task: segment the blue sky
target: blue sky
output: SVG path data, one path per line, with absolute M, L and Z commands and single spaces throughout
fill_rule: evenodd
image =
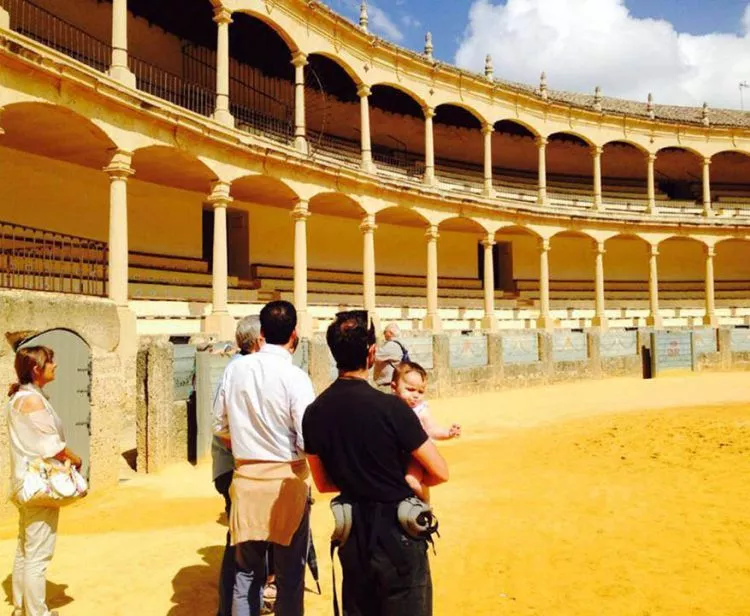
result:
M 370 30 L 384 38 L 418 51 L 423 49 L 425 32 L 432 31 L 435 58 L 481 73 L 487 52 L 493 56 L 496 78 L 535 84 L 541 71 L 546 71 L 550 88 L 587 92 L 599 85 L 605 95 L 644 100 L 651 91 L 657 103 L 700 106 L 705 100 L 712 107 L 740 107 L 738 83 L 750 80 L 750 0 L 368 0 Z M 360 0 L 327 0 L 332 8 L 356 22 L 358 18 Z

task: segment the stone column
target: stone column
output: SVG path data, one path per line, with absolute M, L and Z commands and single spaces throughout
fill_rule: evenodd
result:
M 202 328 L 204 332 L 218 334 L 222 340 L 233 340 L 235 333 L 235 322 L 228 311 L 228 253 L 227 230 L 227 208 L 232 201 L 230 194 L 230 183 L 220 181 L 213 183 L 211 193 L 205 203 L 213 208 L 214 216 L 212 280 L 212 311 L 204 320 Z
M 217 121 L 228 126 L 234 126 L 234 119 L 231 114 L 229 106 L 229 26 L 232 22 L 231 11 L 223 7 L 216 7 L 214 11 L 214 21 L 217 25 L 217 49 L 216 56 L 217 60 L 216 75 L 216 105 L 213 117 Z
M 361 124 L 361 169 L 367 172 L 374 172 L 374 167 L 372 159 L 371 137 L 370 126 L 369 99 L 371 92 L 371 88 L 365 84 L 361 84 L 356 92 L 360 98 Z
M 484 196 L 489 197 L 494 196 L 493 179 L 492 150 L 492 133 L 495 131 L 493 125 L 488 123 L 483 125 L 482 130 L 484 141 Z
M 4 29 L 9 30 L 10 28 L 10 17 L 8 11 L 1 7 L 0 8 L 0 29 Z
M 439 236 L 437 225 L 430 225 L 427 229 L 425 236 L 427 241 L 427 312 L 424 323 L 425 329 L 433 330 L 433 333 L 441 331 L 442 327 L 440 317 L 438 311 L 438 269 L 437 240 Z
M 656 154 L 649 153 L 646 155 L 647 165 L 647 197 L 648 201 L 647 210 L 649 214 L 656 214 L 655 189 L 655 168 Z
M 536 143 L 538 147 L 538 196 L 537 200 L 538 204 L 543 206 L 547 204 L 546 166 L 546 146 L 548 142 L 547 138 L 543 137 L 536 137 Z
M 300 200 L 291 213 L 294 223 L 294 302 L 298 317 L 299 332 L 301 337 L 310 338 L 312 334 L 312 321 L 307 308 L 308 283 L 307 262 L 307 242 L 306 221 L 310 214 L 307 201 Z
M 495 299 L 494 295 L 495 287 L 494 273 L 493 252 L 493 247 L 495 243 L 494 233 L 490 233 L 482 242 L 484 249 L 484 317 L 482 321 L 482 328 L 489 331 L 497 331 L 497 320 L 495 316 Z
M 605 252 L 604 242 L 596 242 L 595 253 L 595 288 L 596 292 L 595 309 L 595 315 L 592 320 L 592 326 L 597 327 L 606 331 L 608 324 L 605 309 L 604 282 L 604 265 L 603 261 Z
M 434 150 L 433 119 L 435 115 L 435 109 L 426 105 L 423 109 L 425 117 L 425 162 L 424 183 L 429 186 L 434 186 L 436 182 L 435 173 Z
M 706 263 L 705 286 L 705 313 L 703 321 L 704 325 L 711 327 L 718 327 L 718 322 L 715 311 L 715 291 L 714 268 L 715 247 L 711 245 L 706 247 Z
M 593 146 L 591 149 L 593 160 L 593 206 L 595 210 L 599 211 L 603 210 L 602 195 L 602 184 L 601 163 L 601 159 L 603 148 L 599 146 Z
M 711 157 L 705 157 L 703 161 L 702 174 L 703 202 L 703 209 L 704 216 L 712 216 L 713 214 L 711 199 L 710 176 Z
M 376 305 L 375 253 L 374 238 L 374 232 L 377 228 L 375 221 L 375 216 L 371 214 L 365 214 L 360 225 L 360 229 L 363 235 L 363 305 L 373 319 L 373 322 L 377 321 Z M 376 323 L 376 329 L 379 329 L 379 323 Z
M 549 263 L 550 239 L 540 239 L 539 243 L 540 255 L 540 316 L 537 323 L 538 329 L 550 330 L 554 328 L 554 324 L 550 312 L 549 272 Z
M 110 177 L 110 207 L 109 230 L 108 271 L 108 296 L 119 307 L 126 307 L 128 303 L 128 253 L 127 179 L 135 172 L 131 167 L 132 153 L 120 150 L 114 154 L 109 165 L 103 169 Z
M 128 17 L 127 4 L 127 0 L 113 0 L 112 9 L 112 55 L 111 64 L 108 73 L 111 77 L 132 88 L 136 88 L 136 79 L 134 74 L 130 70 L 128 66 L 128 46 L 127 23 Z
M 649 285 L 650 307 L 650 313 L 647 319 L 647 325 L 659 330 L 662 326 L 662 319 L 659 310 L 658 283 L 658 270 L 657 259 L 659 252 L 658 245 L 651 244 L 650 247 L 649 270 Z
M 299 51 L 293 54 L 292 60 L 295 70 L 295 115 L 294 138 L 294 145 L 297 150 L 305 154 L 308 152 L 308 145 L 306 137 L 306 118 L 304 68 L 307 64 L 307 55 Z

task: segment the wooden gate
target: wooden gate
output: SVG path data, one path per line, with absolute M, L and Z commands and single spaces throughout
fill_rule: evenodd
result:
M 83 459 L 82 473 L 87 478 L 89 474 L 91 422 L 91 350 L 83 339 L 72 331 L 63 329 L 54 329 L 40 334 L 24 341 L 21 347 L 38 346 L 47 346 L 54 351 L 57 367 L 55 380 L 44 387 L 51 403 L 63 422 L 67 446 Z

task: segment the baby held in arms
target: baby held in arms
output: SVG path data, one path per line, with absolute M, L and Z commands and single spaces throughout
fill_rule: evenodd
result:
M 415 412 L 428 436 L 435 440 L 447 440 L 460 437 L 461 433 L 461 426 L 455 423 L 448 427 L 439 426 L 432 417 L 427 403 L 424 398 L 427 385 L 427 374 L 424 368 L 415 362 L 406 361 L 401 363 L 395 367 L 391 384 L 394 394 L 403 400 Z M 419 463 L 411 458 L 406 470 L 406 481 L 417 497 L 425 502 L 429 502 L 429 488 L 423 484 L 423 470 Z

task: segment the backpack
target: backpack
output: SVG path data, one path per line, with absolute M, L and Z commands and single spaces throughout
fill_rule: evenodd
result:
M 402 352 L 402 356 L 400 362 L 400 363 L 407 362 L 411 362 L 410 358 L 409 353 L 406 347 L 401 343 L 397 340 L 392 340 L 392 342 L 395 342 L 400 348 Z

